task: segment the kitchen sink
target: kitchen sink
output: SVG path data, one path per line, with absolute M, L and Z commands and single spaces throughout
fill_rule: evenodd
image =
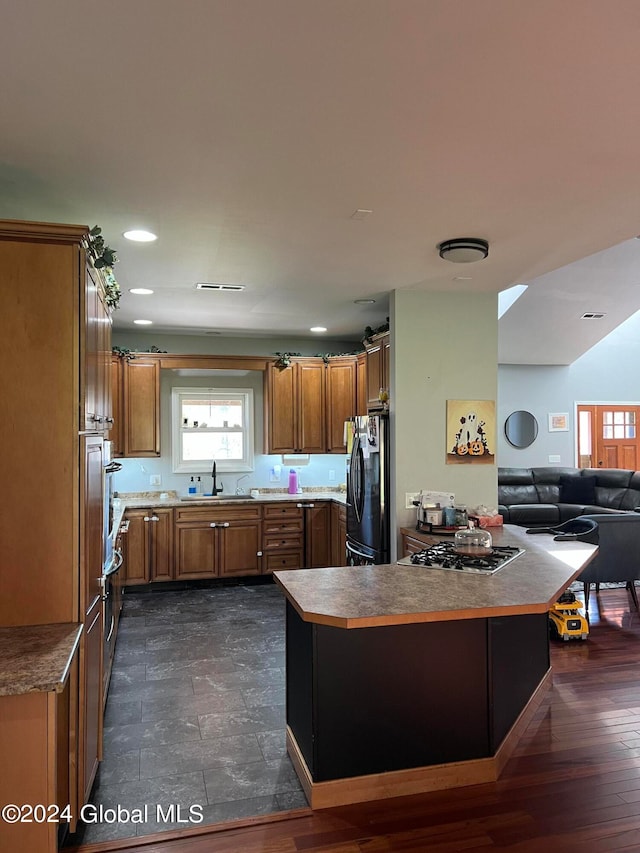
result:
M 211 495 L 190 495 L 181 497 L 180 500 L 185 501 L 219 501 L 240 500 L 249 501 L 254 499 L 252 495 L 248 494 L 225 494 L 223 493 L 215 496 Z

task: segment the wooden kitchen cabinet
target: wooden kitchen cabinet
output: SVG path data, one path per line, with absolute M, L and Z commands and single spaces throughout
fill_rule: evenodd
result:
M 324 361 L 319 358 L 291 359 L 291 365 L 279 370 L 273 363 L 268 366 L 267 386 L 268 390 L 268 453 L 326 453 L 326 415 L 325 394 L 326 372 Z
M 325 453 L 347 453 L 344 432 L 344 421 L 356 415 L 357 403 L 356 397 L 357 377 L 357 362 L 355 357 L 351 356 L 330 358 L 326 366 L 326 389 L 327 443 Z
M 305 568 L 312 568 L 326 567 L 331 565 L 331 538 L 330 534 L 331 514 L 331 503 L 327 501 L 311 501 L 305 509 Z
M 293 569 L 301 568 L 304 564 L 304 528 L 305 522 L 303 510 L 297 501 L 268 504 L 263 507 L 263 539 L 262 543 L 263 557 L 263 573 L 269 574 L 276 570 Z
M 110 367 L 111 401 L 111 414 L 112 420 L 109 438 L 113 443 L 112 452 L 112 458 L 122 457 L 124 453 L 123 384 L 124 380 L 123 375 L 123 359 L 114 354 L 111 358 Z
M 160 456 L 160 362 L 135 355 L 132 359 L 123 359 L 122 370 L 122 425 L 123 456 L 128 457 L 151 457 Z
M 331 503 L 327 501 L 308 501 L 301 499 L 294 503 L 274 504 L 264 507 L 263 538 L 264 565 L 263 572 L 268 573 L 281 569 L 326 567 L 330 565 L 331 555 Z
M 227 505 L 213 508 L 203 507 L 177 508 L 175 515 L 175 576 L 176 580 L 255 575 L 261 573 L 262 515 L 261 506 L 240 506 Z
M 92 432 L 106 432 L 110 430 L 112 422 L 111 389 L 111 316 L 107 304 L 101 277 L 88 260 L 84 265 L 85 283 L 85 321 L 82 333 L 81 349 L 84 355 L 84 380 L 81 387 L 83 400 L 84 422 L 83 429 Z
M 174 515 L 171 507 L 130 509 L 125 512 L 124 521 L 129 522 L 128 531 L 124 538 L 122 580 L 124 586 L 144 584 L 153 581 L 169 581 L 174 579 Z
M 332 503 L 331 506 L 331 566 L 342 566 L 347 565 L 346 558 L 346 537 L 347 533 L 346 512 L 346 506 L 338 503 Z
M 378 411 L 384 408 L 379 398 L 380 389 L 385 389 L 389 395 L 390 370 L 389 366 L 390 356 L 390 337 L 388 332 L 379 335 L 373 336 L 370 343 L 365 344 L 366 352 L 367 394 L 367 411 Z
M 366 415 L 368 412 L 368 393 L 369 391 L 367 381 L 367 353 L 364 351 L 356 356 L 356 370 L 357 374 L 356 383 L 356 415 Z
M 40 677 L 48 678 L 49 669 L 45 659 L 55 658 L 64 647 L 65 654 L 58 659 L 64 662 L 49 686 L 0 696 L 0 803 L 7 803 L 50 806 L 49 816 L 56 805 L 61 811 L 60 824 L 68 823 L 70 832 L 75 832 L 79 806 L 77 797 L 78 685 L 78 657 L 79 627 L 67 624 L 53 626 L 39 626 L 24 629 L 32 636 L 28 644 L 31 663 L 38 659 Z M 58 821 L 37 820 L 35 811 L 30 822 L 9 823 L 0 820 L 0 850 L 45 853 L 58 853 Z M 4 684 L 9 674 L 4 667 L 6 662 L 0 662 Z M 11 644 L 11 655 L 22 641 L 17 636 L 15 645 Z M 14 670 L 15 659 L 8 665 Z M 20 678 L 14 673 L 13 683 Z M 45 638 L 37 636 L 41 631 Z

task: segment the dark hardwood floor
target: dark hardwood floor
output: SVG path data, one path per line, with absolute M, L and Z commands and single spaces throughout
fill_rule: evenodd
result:
M 590 600 L 591 633 L 587 642 L 552 643 L 553 685 L 497 783 L 314 812 L 309 809 L 221 825 L 200 834 L 174 833 L 130 841 L 129 846 L 100 845 L 77 848 L 82 851 L 115 850 L 150 853 L 330 853 L 412 853 L 448 851 L 497 851 L 591 853 L 598 851 L 640 851 L 640 619 L 625 589 L 608 589 Z

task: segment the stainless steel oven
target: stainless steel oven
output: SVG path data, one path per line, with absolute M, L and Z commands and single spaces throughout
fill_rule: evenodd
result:
M 112 452 L 113 442 L 104 440 L 103 447 L 103 575 L 108 575 L 113 569 L 113 564 L 115 559 L 114 546 L 116 532 L 113 528 L 114 515 L 113 510 L 114 474 L 122 468 L 121 464 L 112 460 Z

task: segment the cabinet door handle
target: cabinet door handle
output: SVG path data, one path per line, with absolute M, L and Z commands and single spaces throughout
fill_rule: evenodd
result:
M 224 522 L 220 525 L 223 527 L 228 528 L 230 525 L 230 523 L 228 522 Z
M 114 422 L 114 418 L 112 417 L 108 417 L 104 419 L 106 423 L 113 424 Z
M 151 519 L 150 517 L 144 517 L 144 522 L 148 522 L 152 520 Z
M 153 515 L 150 520 L 153 522 L 157 522 L 159 521 L 159 517 L 155 515 Z
M 209 524 L 211 528 L 215 528 L 217 527 L 217 523 L 213 522 Z

